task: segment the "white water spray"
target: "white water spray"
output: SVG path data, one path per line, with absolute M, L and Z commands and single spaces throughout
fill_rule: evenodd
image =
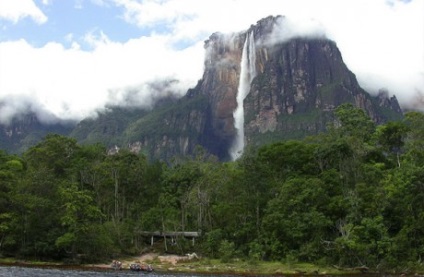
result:
M 242 155 L 245 143 L 244 140 L 244 108 L 243 103 L 250 90 L 250 86 L 252 81 L 256 75 L 256 52 L 253 32 L 249 34 L 247 34 L 245 42 L 243 47 L 240 68 L 241 66 L 240 73 L 238 90 L 236 99 L 237 103 L 237 107 L 233 114 L 234 118 L 234 125 L 237 131 L 235 139 L 233 145 L 230 149 L 230 153 L 232 160 L 236 160 Z

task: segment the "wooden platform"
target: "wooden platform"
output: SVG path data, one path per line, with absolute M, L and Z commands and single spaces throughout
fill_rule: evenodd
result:
M 141 231 L 139 234 L 143 236 L 163 237 L 178 237 L 195 238 L 200 236 L 200 232 L 171 232 L 165 231 L 167 232 L 157 231 L 151 232 L 145 231 Z
M 155 244 L 154 243 L 154 239 L 157 238 L 165 238 L 165 247 L 167 247 L 166 244 L 166 238 L 170 238 L 172 242 L 174 242 L 176 238 L 181 237 L 185 238 L 192 239 L 193 246 L 195 242 L 195 238 L 200 237 L 201 233 L 199 232 L 176 232 L 164 231 L 166 232 L 158 231 L 151 232 L 147 231 L 142 231 L 138 233 L 143 236 L 150 237 L 151 237 L 151 245 Z

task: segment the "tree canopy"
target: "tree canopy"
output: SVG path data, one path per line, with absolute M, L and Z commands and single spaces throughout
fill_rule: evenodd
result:
M 222 163 L 207 155 L 200 148 L 195 156 L 169 164 L 158 161 L 148 161 L 145 156 L 122 150 L 115 155 L 108 155 L 105 147 L 99 144 L 79 145 L 75 139 L 52 134 L 20 156 L 10 155 L 0 150 L 0 254 L 5 255 L 42 259 L 55 259 L 85 262 L 136 253 L 150 245 L 150 240 L 142 234 L 147 231 L 197 231 L 202 234 L 195 246 L 181 237 L 174 237 L 171 243 L 164 242 L 167 252 L 184 253 L 195 250 L 206 256 L 227 259 L 238 257 L 253 260 L 296 260 L 344 266 L 364 265 L 375 268 L 397 268 L 422 266 L 421 261 L 424 248 L 424 115 L 416 112 L 407 113 L 403 121 L 391 122 L 377 126 L 363 112 L 349 105 L 341 105 L 335 112 L 337 119 L 327 132 L 299 141 L 282 141 L 257 148 L 248 148 L 238 161 Z

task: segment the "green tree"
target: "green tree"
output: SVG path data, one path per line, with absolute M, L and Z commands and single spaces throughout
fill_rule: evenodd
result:
M 288 255 L 294 255 L 303 260 L 314 261 L 320 257 L 323 251 L 322 245 L 322 241 L 327 235 L 327 231 L 331 228 L 332 223 L 325 213 L 328 200 L 328 196 L 325 190 L 325 185 L 320 179 L 314 178 L 297 177 L 287 180 L 282 184 L 277 196 L 269 201 L 266 214 L 263 221 L 263 231 L 267 238 L 269 255 L 274 259 L 280 259 Z
M 14 225 L 14 234 L 17 244 L 17 248 L 16 252 L 20 255 L 34 257 L 39 259 L 51 257 L 57 258 L 59 254 L 54 243 L 56 239 L 60 234 L 60 228 L 58 211 L 57 207 L 59 207 L 56 180 L 52 176 L 48 170 L 38 170 L 30 169 L 26 175 L 22 182 L 17 183 L 12 192 L 12 205 L 16 216 L 13 221 Z
M 342 135 L 350 137 L 355 137 L 364 141 L 368 141 L 373 133 L 375 129 L 375 125 L 369 117 L 365 114 L 364 110 L 355 107 L 349 103 L 338 106 L 335 111 L 335 114 L 339 122 L 337 128 Z
M 395 160 L 398 167 L 402 166 L 401 165 L 400 158 L 407 135 L 407 133 L 409 130 L 408 126 L 402 122 L 388 122 L 387 124 L 378 126 L 376 132 L 378 142 L 386 153 L 395 157 L 393 160 Z
M 393 239 L 393 243 L 391 247 L 389 256 L 391 265 L 400 265 L 409 262 L 411 266 L 415 264 L 420 260 L 421 254 L 424 249 L 424 227 L 423 223 L 424 213 L 424 166 L 417 166 L 413 163 L 406 163 L 400 168 L 394 169 L 388 174 L 384 180 L 388 204 L 385 209 L 383 214 L 385 215 L 386 225 L 390 227 L 388 230 L 390 235 Z
M 339 225 L 340 237 L 335 240 L 335 255 L 339 257 L 339 263 L 345 266 L 363 266 L 363 265 L 376 267 L 381 264 L 386 257 L 392 243 L 388 233 L 388 229 L 384 224 L 382 215 L 374 218 L 365 217 L 359 224 L 353 224 L 351 223 Z
M 411 162 L 417 164 L 415 165 L 420 165 L 424 164 L 424 114 L 419 112 L 408 112 L 405 116 L 405 124 L 408 126 L 409 130 L 405 143 L 407 159 Z
M 71 171 L 73 164 L 73 160 L 79 148 L 75 139 L 67 138 L 67 137 L 55 134 L 49 134 L 39 143 L 35 146 L 31 147 L 25 154 L 24 157 L 29 166 L 38 169 L 43 168 L 50 172 L 56 177 L 60 178 L 68 176 L 74 173 Z
M 79 190 L 77 184 L 73 183 L 63 182 L 60 187 L 58 193 L 61 205 L 60 208 L 60 220 L 64 233 L 56 239 L 55 244 L 59 249 L 64 249 L 74 260 L 78 254 L 99 254 L 98 250 L 90 249 L 94 246 L 98 246 L 102 244 L 96 242 L 89 233 L 95 230 L 91 226 L 100 224 L 103 216 L 99 208 L 95 206 L 91 193 L 85 190 Z M 107 246 L 102 247 L 104 250 Z
M 180 217 L 180 222 L 178 230 L 185 231 L 196 228 L 197 223 L 189 212 L 190 202 L 190 196 L 191 192 L 196 185 L 201 175 L 200 164 L 196 162 L 192 161 L 191 162 L 179 163 L 169 168 L 165 173 L 163 183 L 164 181 L 164 192 L 163 197 L 169 198 L 173 196 L 174 200 L 170 200 L 170 203 L 176 203 L 176 208 Z
M 20 181 L 24 172 L 24 164 L 17 156 L 11 156 L 0 150 L 0 251 L 2 252 L 10 249 L 16 245 L 16 239 L 14 236 L 14 219 L 16 218 L 16 214 L 12 207 L 13 203 L 12 192 L 17 182 Z

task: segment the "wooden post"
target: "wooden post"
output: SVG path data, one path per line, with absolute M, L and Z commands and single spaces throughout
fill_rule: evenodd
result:
M 151 246 L 153 246 L 154 242 L 154 237 L 152 234 L 151 239 Z

